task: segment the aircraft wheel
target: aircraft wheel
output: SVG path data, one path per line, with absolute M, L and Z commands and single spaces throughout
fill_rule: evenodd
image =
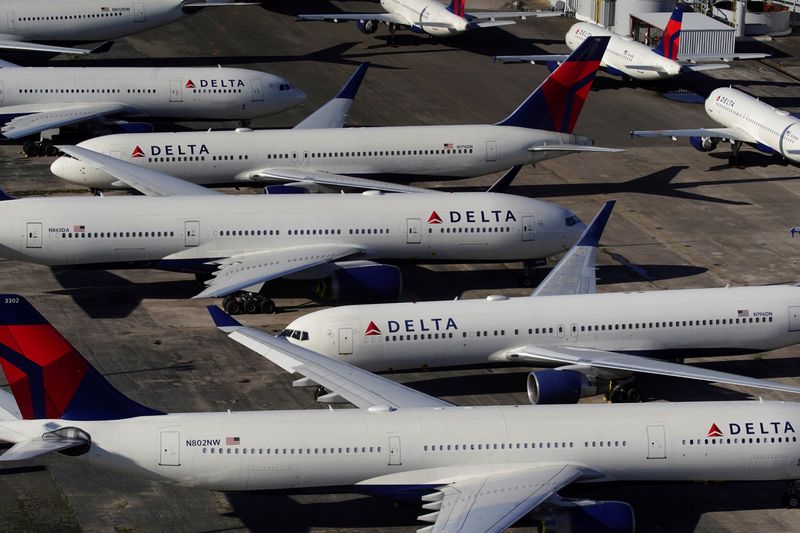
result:
M 625 396 L 628 403 L 639 403 L 641 400 L 641 394 L 638 387 L 632 386 L 627 389 Z
M 519 282 L 522 287 L 530 288 L 533 287 L 533 280 L 530 276 L 524 275 L 520 277 Z
M 625 403 L 626 397 L 625 391 L 621 386 L 616 386 L 609 392 L 608 398 L 611 403 Z
M 50 143 L 47 143 L 47 144 L 43 146 L 44 155 L 51 157 L 57 156 L 59 152 L 59 149 L 54 145 Z
M 800 493 L 793 489 L 789 489 L 784 492 L 783 497 L 783 503 L 785 507 L 790 508 L 798 508 L 800 505 Z
M 259 309 L 258 302 L 253 298 L 251 298 L 246 300 L 243 307 L 245 313 L 250 314 L 255 314 Z
M 28 157 L 35 157 L 39 155 L 39 149 L 37 143 L 33 141 L 26 141 L 22 146 L 22 150 L 24 154 Z
M 276 305 L 270 298 L 266 298 L 261 301 L 260 305 L 260 309 L 261 313 L 266 314 L 271 314 L 276 312 Z
M 226 303 L 223 303 L 223 307 L 226 313 L 232 316 L 235 315 L 241 314 L 242 310 L 242 305 L 237 299 L 233 298 Z
M 327 392 L 324 387 L 320 386 L 319 386 L 315 389 L 314 394 L 314 396 L 315 400 L 324 395 L 328 393 Z

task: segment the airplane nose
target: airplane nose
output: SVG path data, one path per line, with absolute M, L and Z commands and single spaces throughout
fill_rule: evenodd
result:
M 305 93 L 302 90 L 295 88 L 292 91 L 292 100 L 294 101 L 295 105 L 299 104 L 305 101 L 307 97 Z

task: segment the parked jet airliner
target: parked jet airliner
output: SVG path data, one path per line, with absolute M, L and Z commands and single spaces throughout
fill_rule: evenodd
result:
M 6 200 L 0 210 L 0 257 L 48 265 L 112 267 L 137 266 L 209 275 L 206 288 L 196 297 L 216 297 L 244 291 L 241 297 L 226 299 L 225 307 L 233 312 L 274 310 L 264 282 L 286 276 L 316 279 L 333 278 L 332 289 L 377 295 L 381 300 L 396 299 L 400 289 L 400 274 L 396 267 L 371 263 L 373 259 L 428 262 L 506 261 L 523 260 L 527 272 L 537 260 L 568 249 L 585 227 L 573 213 L 561 207 L 533 199 L 496 193 L 432 193 L 383 195 L 374 191 L 361 194 L 323 195 L 228 195 L 78 147 L 59 147 L 66 153 L 100 167 L 147 196 L 43 197 Z
M 302 102 L 306 95 L 282 77 L 253 70 L 217 67 L 163 68 L 141 67 L 119 68 L 103 67 L 59 68 L 43 67 L 24 68 L 7 62 L 0 62 L 0 123 L 4 124 L 0 130 L 5 137 L 15 139 L 57 128 L 89 121 L 111 122 L 109 117 L 157 117 L 171 119 L 246 120 L 283 111 Z M 57 151 L 50 143 L 38 144 L 28 143 L 24 150 L 29 156 L 46 150 L 48 155 L 55 155 Z M 129 126 L 142 126 L 116 122 L 116 127 L 123 130 Z
M 561 365 L 559 369 L 531 372 L 526 388 L 533 404 L 577 402 L 581 397 L 608 391 L 611 401 L 638 401 L 640 394 L 630 378 L 631 373 L 640 372 L 800 393 L 800 387 L 723 373 L 661 360 L 686 357 L 761 352 L 800 343 L 800 289 L 799 285 L 596 294 L 595 270 L 596 248 L 614 202 L 608 202 L 579 240 L 530 297 L 514 298 L 491 296 L 484 300 L 459 300 L 336 307 L 307 314 L 290 323 L 281 335 L 306 348 L 372 371 L 380 371 L 502 363 Z
M 620 35 L 594 23 L 582 22 L 574 24 L 566 34 L 565 39 L 567 46 L 572 50 L 576 49 L 586 38 L 594 36 L 606 36 L 610 38 L 601 66 L 610 74 L 645 81 L 650 81 L 674 77 L 686 71 L 701 71 L 728 68 L 728 63 L 702 64 L 680 62 L 684 60 L 709 60 L 708 56 L 697 57 L 684 55 L 678 61 L 680 32 L 682 24 L 683 12 L 681 5 L 677 5 L 674 10 L 661 39 L 656 47 L 652 49 L 630 37 Z M 566 56 L 560 55 L 524 55 L 520 56 L 497 56 L 495 60 L 505 62 L 554 62 L 563 61 Z M 767 54 L 751 53 L 725 57 L 724 60 L 739 59 L 754 59 L 767 57 Z
M 740 149 L 743 143 L 751 145 L 760 151 L 772 155 L 778 155 L 794 163 L 800 163 L 800 119 L 786 111 L 775 108 L 745 93 L 733 88 L 720 88 L 711 92 L 705 103 L 705 109 L 709 117 L 724 127 L 718 128 L 706 128 L 642 131 L 630 131 L 631 137 L 670 137 L 674 140 L 678 137 L 688 137 L 692 146 L 699 151 L 712 152 L 722 140 L 731 143 L 732 152 L 730 163 L 737 166 L 740 162 Z
M 514 18 L 524 20 L 528 17 L 541 17 L 560 16 L 560 13 L 535 11 L 514 11 L 466 12 L 466 0 L 453 0 L 446 6 L 435 0 L 379 0 L 386 13 L 346 13 L 324 14 L 300 14 L 297 20 L 306 21 L 357 21 L 358 30 L 365 34 L 371 34 L 376 32 L 380 23 L 388 24 L 392 39 L 398 27 L 407 28 L 414 32 L 427 34 L 438 37 L 445 37 L 460 34 L 471 29 L 492 27 L 515 24 Z
M 43 43 L 83 43 L 109 40 L 141 32 L 171 23 L 207 7 L 246 5 L 254 5 L 250 2 L 241 3 L 225 0 L 97 0 L 72 0 L 61 2 L 49 0 L 0 0 L 0 5 L 6 13 L 6 24 L 0 32 L 0 49 L 76 54 L 86 54 L 94 50 L 66 47 Z
M 216 324 L 233 339 L 289 371 L 300 374 L 302 384 L 322 383 L 358 409 L 187 413 L 168 414 L 135 402 L 117 390 L 20 295 L 0 295 L 0 362 L 19 409 L 0 409 L 0 440 L 13 444 L 0 458 L 3 463 L 34 459 L 57 451 L 118 473 L 211 490 L 325 490 L 380 494 L 423 504 L 423 532 L 499 533 L 530 513 L 548 531 L 571 524 L 573 531 L 634 532 L 632 507 L 622 502 L 563 499 L 557 492 L 571 484 L 621 481 L 796 480 L 800 475 L 798 432 L 800 421 L 798 404 L 790 402 L 703 402 L 670 404 L 459 407 L 242 325 L 212 307 Z M 783 498 L 790 503 L 797 501 L 797 490 L 790 485 Z
M 85 141 L 79 146 L 204 185 L 262 184 L 266 181 L 289 181 L 304 186 L 365 187 L 380 190 L 397 190 L 393 185 L 377 179 L 390 177 L 405 180 L 429 177 L 446 178 L 473 177 L 574 152 L 617 151 L 592 146 L 592 139 L 572 134 L 608 39 L 595 38 L 587 40 L 508 117 L 495 125 L 427 126 L 352 128 L 333 131 L 326 129 L 301 129 L 269 131 L 188 132 L 115 135 Z M 50 167 L 57 176 L 94 189 L 124 186 L 103 170 L 71 158 L 61 158 Z

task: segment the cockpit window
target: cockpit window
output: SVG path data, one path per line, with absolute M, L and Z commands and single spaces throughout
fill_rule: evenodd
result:
M 305 341 L 309 340 L 308 332 L 299 330 L 285 329 L 277 336 L 287 338 L 291 338 L 296 340 Z
M 278 336 L 281 337 L 291 337 L 294 332 L 294 330 L 288 329 L 284 329 L 284 330 L 280 332 Z
M 565 223 L 567 227 L 570 227 L 575 225 L 579 223 L 581 221 L 580 220 L 577 216 L 573 215 L 566 218 L 565 219 Z
M 287 91 L 291 89 L 291 85 L 287 83 L 283 83 L 279 85 L 279 91 Z

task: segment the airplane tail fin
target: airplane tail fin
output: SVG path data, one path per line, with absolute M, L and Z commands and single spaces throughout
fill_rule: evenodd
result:
M 682 26 L 683 8 L 681 4 L 677 4 L 673 11 L 669 21 L 664 31 L 662 38 L 653 50 L 656 53 L 669 59 L 676 60 L 678 55 L 681 26 Z
M 452 13 L 458 16 L 463 17 L 465 16 L 465 8 L 466 0 L 451 0 L 450 4 L 445 8 Z
M 522 127 L 568 133 L 572 133 L 597 71 L 610 38 L 605 37 L 589 37 L 510 115 L 496 125 Z
M 1 294 L 0 299 L 0 365 L 10 386 L 20 413 L 24 419 L 105 420 L 164 414 L 131 400 L 116 389 L 23 297 L 15 294 Z

